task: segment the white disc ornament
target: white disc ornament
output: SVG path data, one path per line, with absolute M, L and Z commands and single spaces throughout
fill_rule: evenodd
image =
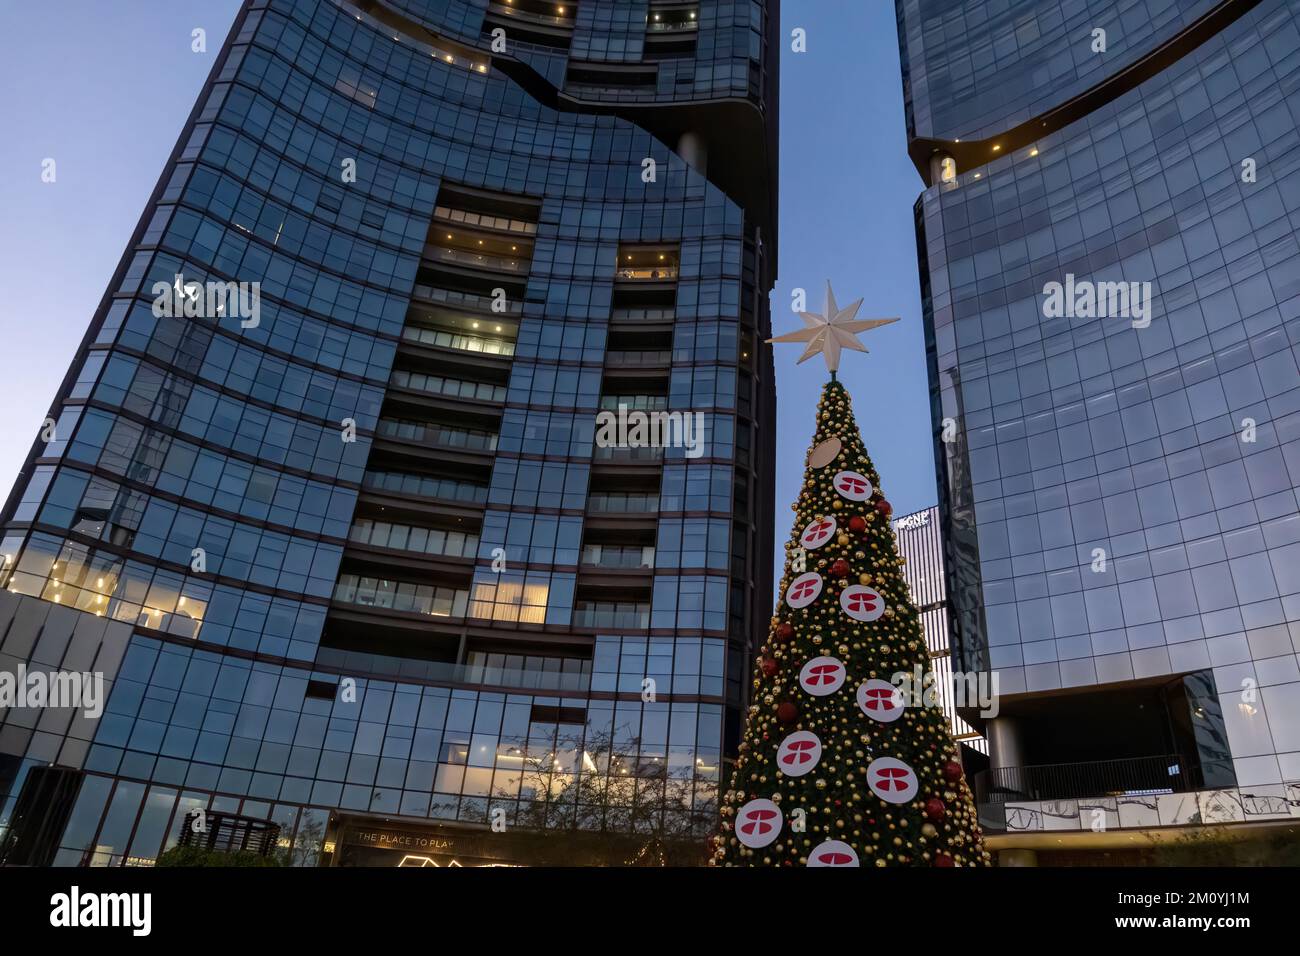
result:
M 831 464 L 840 453 L 842 446 L 840 439 L 833 437 L 816 445 L 809 454 L 807 462 L 810 467 L 819 469 Z
M 826 656 L 810 659 L 800 671 L 799 678 L 800 685 L 805 692 L 815 697 L 823 697 L 835 693 L 844 684 L 846 677 L 846 668 L 837 658 Z
M 857 704 L 864 714 L 879 722 L 890 723 L 900 718 L 903 714 L 905 702 L 901 690 L 890 682 L 879 679 L 870 679 L 858 687 L 856 694 Z
M 805 528 L 800 537 L 800 542 L 803 547 L 810 550 L 814 550 L 826 543 L 833 537 L 837 529 L 837 523 L 834 517 L 828 516 L 812 522 Z
M 808 572 L 796 578 L 791 584 L 786 593 L 786 604 L 792 608 L 801 609 L 813 603 L 821 593 L 823 585 L 822 577 L 815 572 Z
M 822 745 L 818 737 L 810 731 L 800 731 L 791 734 L 783 740 L 778 749 L 777 758 L 778 769 L 786 776 L 797 777 L 805 775 L 818 765 L 822 751 Z
M 872 622 L 883 616 L 885 609 L 885 601 L 879 593 L 872 588 L 860 585 L 855 585 L 845 588 L 840 597 L 841 608 L 850 618 L 862 622 Z
M 737 813 L 735 824 L 735 833 L 740 843 L 749 849 L 760 849 L 774 842 L 780 834 L 783 818 L 779 807 L 769 799 L 756 799 L 744 804 Z
M 861 502 L 870 498 L 874 491 L 872 484 L 867 477 L 857 472 L 845 470 L 838 473 L 833 480 L 833 484 L 837 492 L 845 499 L 855 502 Z
M 873 760 L 867 767 L 868 786 L 876 796 L 887 803 L 900 804 L 910 802 L 916 795 L 919 788 L 919 782 L 915 773 L 909 765 L 898 759 L 889 757 L 883 757 Z
M 859 867 L 859 861 L 856 853 L 851 846 L 843 842 L 831 840 L 820 844 L 809 853 L 807 867 Z

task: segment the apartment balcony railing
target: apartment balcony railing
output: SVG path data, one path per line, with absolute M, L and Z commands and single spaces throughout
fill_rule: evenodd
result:
M 468 600 L 468 590 L 404 582 L 346 573 L 339 576 L 333 597 L 335 601 L 356 606 L 443 617 L 465 617 Z
M 407 325 L 403 330 L 403 338 L 414 343 L 469 352 L 510 356 L 514 355 L 515 343 L 507 340 Z
M 350 531 L 349 540 L 356 543 L 384 549 L 403 551 L 427 555 L 458 557 L 473 557 L 478 550 L 479 538 L 477 534 L 420 527 L 398 523 L 356 518 Z
M 983 804 L 1111 796 L 1174 793 L 1198 789 L 1202 778 L 1199 768 L 1189 766 L 1182 756 L 1174 754 L 1101 761 L 986 769 L 974 775 L 973 782 L 977 802 Z
M 489 12 L 499 15 L 511 17 L 534 23 L 560 27 L 571 27 L 574 22 L 573 17 L 549 15 L 524 10 L 493 1 L 489 6 Z
M 573 622 L 575 626 L 591 628 L 614 629 L 644 629 L 649 627 L 650 608 L 648 604 L 638 603 L 579 602 L 575 607 L 573 615 Z
M 693 19 L 676 19 L 670 20 L 666 18 L 657 20 L 652 17 L 647 20 L 647 32 L 674 32 L 693 31 L 698 29 L 698 21 Z
M 473 382 L 398 369 L 392 372 L 390 383 L 395 386 L 429 394 L 497 402 L 505 401 L 507 388 L 503 386 L 490 383 Z
M 589 691 L 592 683 L 589 661 L 585 671 L 580 673 L 561 672 L 527 667 L 493 666 L 478 664 L 459 664 L 380 655 L 321 647 L 316 658 L 317 664 L 351 675 L 369 675 L 411 679 L 442 683 L 488 685 L 535 690 Z
M 616 273 L 616 279 L 622 281 L 667 281 L 676 280 L 678 276 L 678 269 L 670 266 L 661 266 L 652 268 L 620 268 Z
M 583 566 L 611 569 L 653 569 L 655 560 L 655 548 L 651 546 L 638 547 L 632 546 L 586 545 L 582 549 L 581 562 Z
M 430 244 L 425 247 L 424 255 L 425 259 L 497 272 L 519 273 L 528 271 L 529 259 L 511 259 L 494 255 L 444 247 Z
M 655 446 L 629 447 L 612 445 L 602 446 L 598 444 L 593 448 L 593 459 L 607 461 L 640 461 L 651 462 L 658 461 L 663 458 L 664 451 L 663 447 Z
M 477 504 L 486 504 L 488 490 L 486 486 L 458 480 L 395 472 L 367 471 L 363 478 L 363 486 L 369 490 L 412 497 L 437 499 Z
M 492 216 L 453 208 L 438 206 L 435 210 L 434 217 L 439 221 L 453 225 L 460 225 L 493 231 L 520 235 L 533 236 L 537 231 L 537 224 L 506 217 Z
M 673 321 L 675 317 L 675 308 L 643 308 L 621 307 L 612 309 L 611 318 L 615 320 L 664 321 Z
M 617 411 L 622 407 L 632 410 L 646 411 L 665 410 L 668 403 L 667 396 L 647 395 L 627 395 L 623 396 L 607 395 L 600 398 L 600 406 L 601 410 Z
M 451 307 L 467 309 L 485 313 L 494 312 L 494 300 L 488 297 L 421 284 L 416 284 L 413 289 L 413 298 L 422 301 L 440 303 Z M 522 300 L 511 299 L 506 302 L 505 314 L 517 315 L 522 313 Z
M 595 493 L 588 496 L 588 509 L 594 512 L 607 513 L 634 513 L 657 514 L 659 510 L 659 495 L 644 493 Z
M 663 366 L 671 364 L 671 350 L 612 350 L 607 353 L 607 364 L 610 368 L 644 366 Z
M 496 451 L 498 436 L 493 433 L 479 430 L 454 428 L 432 423 L 404 421 L 389 419 L 380 419 L 375 433 L 381 437 L 401 440 L 453 450 L 486 451 Z

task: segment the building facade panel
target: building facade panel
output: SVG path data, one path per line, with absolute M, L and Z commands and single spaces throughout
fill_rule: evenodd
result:
M 751 631 L 769 611 L 773 385 L 766 296 L 774 277 L 773 204 L 716 151 L 706 172 L 707 128 L 681 157 L 677 138 L 708 120 L 666 92 L 656 114 L 587 108 L 526 65 L 528 44 L 492 50 L 493 3 L 246 2 L 78 358 L 7 508 L 3 545 L 6 589 L 130 628 L 133 635 L 92 744 L 66 764 L 87 773 L 60 848 L 60 862 L 147 864 L 170 842 L 186 807 L 276 818 L 298 862 L 313 866 L 344 818 L 374 814 L 484 826 L 499 807 L 513 827 L 630 830 L 649 819 L 678 837 L 711 831 L 719 768 L 736 736 Z M 763 41 L 693 51 L 695 64 L 717 55 L 719 87 L 761 134 L 774 107 L 775 72 L 767 53 L 777 4 L 699 2 L 685 22 L 743 24 Z M 621 409 L 701 422 L 694 441 L 667 448 L 597 440 L 597 412 Z M 47 746 L 19 731 L 1 738 L 10 764 L 0 830 Z M 187 283 L 256 283 L 257 312 L 196 306 Z M 533 36 L 573 30 L 573 14 L 519 3 Z M 587 42 L 611 30 L 595 2 L 579 16 Z M 158 288 L 174 291 L 181 315 L 158 315 Z M 733 85 L 733 58 L 768 80 Z M 634 33 L 659 32 L 647 7 Z
M 1300 63 L 1300 29 L 1293 3 L 1264 0 L 1129 91 L 1031 143 L 927 188 L 916 207 L 940 492 L 957 660 L 965 668 L 995 672 L 1020 732 L 991 737 L 994 780 L 1028 765 L 1057 764 L 1135 773 L 1128 792 L 1290 786 L 1300 779 L 1300 756 L 1290 729 L 1299 693 L 1300 582 L 1294 572 L 1300 520 L 1300 371 L 1296 351 L 1300 290 L 1294 177 L 1300 106 L 1293 91 Z M 948 96 L 943 106 L 979 122 L 980 108 Z M 1082 720 L 1093 725 L 1091 740 L 1070 729 Z M 1051 727 L 1055 741 L 1034 736 Z

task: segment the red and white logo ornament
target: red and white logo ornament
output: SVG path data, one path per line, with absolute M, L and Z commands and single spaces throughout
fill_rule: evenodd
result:
M 856 853 L 851 846 L 843 842 L 831 840 L 820 844 L 809 853 L 807 867 L 859 867 L 859 861 Z
M 800 538 L 800 542 L 803 547 L 810 550 L 815 550 L 830 540 L 837 530 L 837 523 L 834 517 L 828 516 L 814 521 L 805 528 Z
M 794 579 L 786 593 L 786 602 L 791 608 L 800 609 L 806 607 L 814 602 L 820 594 L 823 586 L 823 582 L 821 576 L 815 572 L 807 572 Z
M 885 601 L 879 593 L 872 588 L 860 585 L 854 585 L 846 588 L 841 594 L 840 603 L 843 611 L 852 619 L 863 622 L 871 622 L 879 619 L 885 612 Z
M 857 704 L 864 713 L 878 722 L 887 723 L 893 722 L 902 716 L 905 702 L 901 690 L 889 682 L 879 679 L 871 679 L 859 686 L 856 693 Z
M 777 756 L 778 769 L 787 776 L 794 777 L 802 776 L 817 767 L 822 751 L 822 745 L 818 737 L 810 731 L 800 731 L 791 734 L 783 740 L 778 749 Z
M 847 675 L 845 666 L 835 657 L 821 656 L 809 660 L 800 671 L 799 682 L 804 691 L 815 697 L 823 697 L 835 693 L 844 683 Z
M 915 797 L 919 788 L 919 782 L 916 774 L 909 765 L 898 759 L 889 757 L 883 757 L 873 760 L 867 767 L 868 786 L 876 796 L 888 803 L 895 804 L 907 803 Z
M 869 499 L 875 491 L 872 484 L 866 476 L 856 472 L 847 470 L 837 473 L 833 481 L 833 485 L 838 493 L 844 498 L 850 501 L 861 502 Z
M 744 804 L 738 811 L 734 827 L 736 836 L 740 843 L 750 849 L 762 848 L 774 842 L 780 834 L 783 818 L 779 807 L 769 799 L 755 799 Z

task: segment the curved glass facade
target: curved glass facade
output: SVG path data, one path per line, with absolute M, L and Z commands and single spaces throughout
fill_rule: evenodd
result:
M 766 296 L 774 277 L 774 60 L 775 2 L 650 5 L 529 3 L 248 0 L 63 387 L 56 411 L 9 502 L 2 547 L 7 590 L 124 624 L 134 630 L 92 742 L 78 746 L 9 716 L 0 728 L 6 825 L 29 767 L 54 760 L 87 771 L 57 862 L 149 863 L 186 808 L 202 807 L 280 820 L 298 861 L 311 865 L 347 813 L 526 827 L 644 828 L 647 813 L 670 835 L 711 832 L 717 781 L 743 702 L 748 635 L 769 610 L 773 384 Z M 699 418 L 698 442 L 657 447 L 597 440 L 597 412 L 621 408 Z M 689 104 L 704 94 L 751 134 L 750 148 L 708 151 L 711 115 Z M 636 65 L 608 76 L 578 63 L 578 54 Z
M 1175 35 L 1216 6 L 1216 0 L 947 0 L 899 0 L 899 35 L 904 59 L 909 132 L 914 137 L 941 139 L 982 139 L 1045 113 L 1115 74 Z
M 956 636 L 965 668 L 999 672 L 1003 695 L 1048 694 L 1068 688 L 1135 687 L 1182 674 L 1211 672 L 1236 782 L 1271 795 L 1300 780 L 1300 382 L 1300 248 L 1297 244 L 1300 27 L 1294 3 L 1268 0 L 1130 92 L 1039 142 L 925 191 L 917 206 L 936 441 Z M 1052 308 L 1052 284 L 1098 289 L 1111 307 Z M 950 90 L 942 105 L 980 128 L 991 114 L 986 98 L 965 101 Z M 1174 5 L 1113 3 L 1109 15 L 1123 20 L 1128 8 Z M 918 21 L 909 30 L 939 29 Z

